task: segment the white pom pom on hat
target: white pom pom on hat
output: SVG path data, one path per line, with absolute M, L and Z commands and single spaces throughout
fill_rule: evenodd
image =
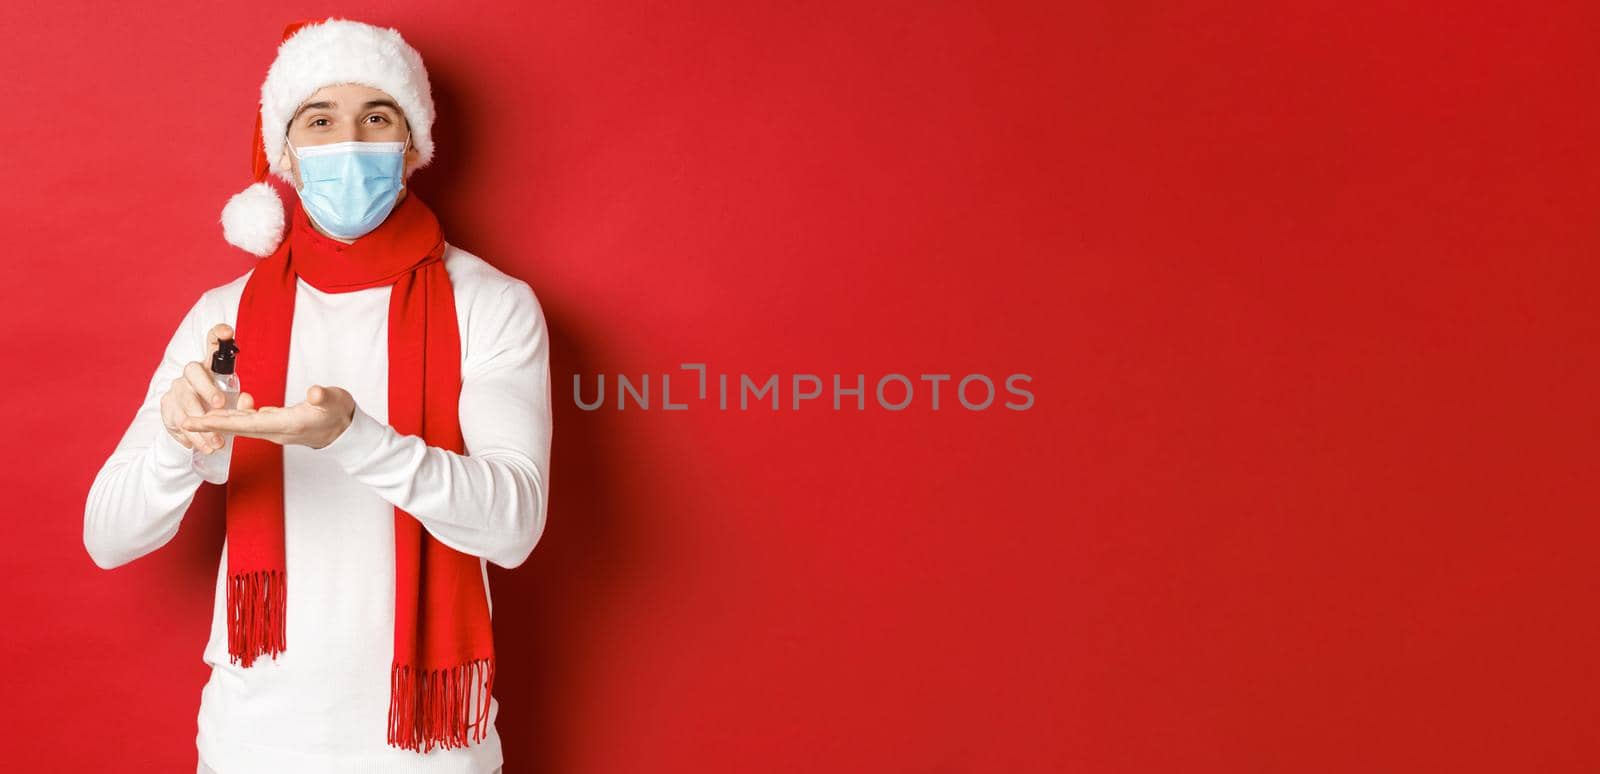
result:
M 286 225 L 286 211 L 277 193 L 269 182 L 259 181 L 231 197 L 223 208 L 221 217 L 225 238 L 228 242 L 256 256 L 263 257 L 272 254 L 281 243 Z
M 282 242 L 286 224 L 286 212 L 282 201 L 270 182 L 266 182 L 267 162 L 262 148 L 260 116 L 258 112 L 253 140 L 252 166 L 254 182 L 242 191 L 231 196 L 223 208 L 220 219 L 225 240 L 231 244 L 259 257 L 271 255 Z
M 384 91 L 396 100 L 405 116 L 413 144 L 419 154 L 417 169 L 431 162 L 434 150 L 431 129 L 435 113 L 430 84 L 420 55 L 396 30 L 339 18 L 289 23 L 261 90 L 260 109 L 256 117 L 252 153 L 252 174 L 255 182 L 228 200 L 220 218 L 226 241 L 260 258 L 274 253 L 282 243 L 287 220 L 283 202 L 267 178 L 269 171 L 291 185 L 295 184 L 284 152 L 289 121 L 301 103 L 325 86 L 352 82 Z

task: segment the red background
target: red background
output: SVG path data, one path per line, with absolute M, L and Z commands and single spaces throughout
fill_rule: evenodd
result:
M 1594 4 L 1228 3 L 345 3 L 337 13 L 399 28 L 427 58 L 439 106 L 437 162 L 414 180 L 457 243 L 533 285 L 550 323 L 556 416 L 548 531 L 527 565 L 492 571 L 507 772 L 744 771 L 1593 771 L 1599 766 L 1595 539 L 1597 65 Z M 95 568 L 81 545 L 82 510 L 91 479 L 129 421 L 171 330 L 200 292 L 238 276 L 253 259 L 221 241 L 219 207 L 246 184 L 252 111 L 282 24 L 331 7 L 9 2 L 0 11 L 0 205 L 9 241 L 1 266 L 6 537 L 0 720 L 10 771 L 190 771 L 221 520 L 217 488 L 207 485 L 170 545 L 114 572 Z M 572 375 L 662 373 L 696 360 L 730 374 L 1032 374 L 1033 409 L 970 412 L 953 403 L 833 413 L 826 398 L 800 411 L 578 411 Z

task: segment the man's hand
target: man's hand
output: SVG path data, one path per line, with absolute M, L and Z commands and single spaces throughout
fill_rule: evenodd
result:
M 247 392 L 240 392 L 237 409 L 212 408 L 202 415 L 185 417 L 181 423 L 182 429 L 193 432 L 213 431 L 263 439 L 284 445 L 297 444 L 320 449 L 340 436 L 349 425 L 356 405 L 352 395 L 346 389 L 330 386 L 313 385 L 307 389 L 307 400 L 288 407 L 255 407 L 253 397 Z
M 191 430 L 182 426 L 185 417 L 198 417 L 211 408 L 220 408 L 226 403 L 223 393 L 216 385 L 210 367 L 211 360 L 218 348 L 220 339 L 233 337 L 233 329 L 225 323 L 218 323 L 209 330 L 207 352 L 203 362 L 191 361 L 185 365 L 180 376 L 174 379 L 160 401 L 160 414 L 166 431 L 184 447 L 210 453 L 222 447 L 222 439 L 219 435 L 198 429 Z

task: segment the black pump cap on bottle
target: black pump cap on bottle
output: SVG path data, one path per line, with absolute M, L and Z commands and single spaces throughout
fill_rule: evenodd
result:
M 211 365 L 211 371 L 216 374 L 233 374 L 235 369 L 235 360 L 234 355 L 239 351 L 233 339 L 229 338 L 219 339 L 217 351 L 213 355 Z

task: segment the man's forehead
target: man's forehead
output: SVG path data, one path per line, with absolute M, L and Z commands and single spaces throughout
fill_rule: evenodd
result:
M 366 110 L 381 107 L 387 107 L 403 115 L 403 111 L 394 100 L 386 96 L 379 95 L 363 99 L 359 98 L 347 100 L 349 104 L 355 105 L 357 110 Z M 314 97 L 299 106 L 291 118 L 297 117 L 303 112 L 310 109 L 329 110 L 336 110 L 340 108 L 342 101 L 330 96 Z

